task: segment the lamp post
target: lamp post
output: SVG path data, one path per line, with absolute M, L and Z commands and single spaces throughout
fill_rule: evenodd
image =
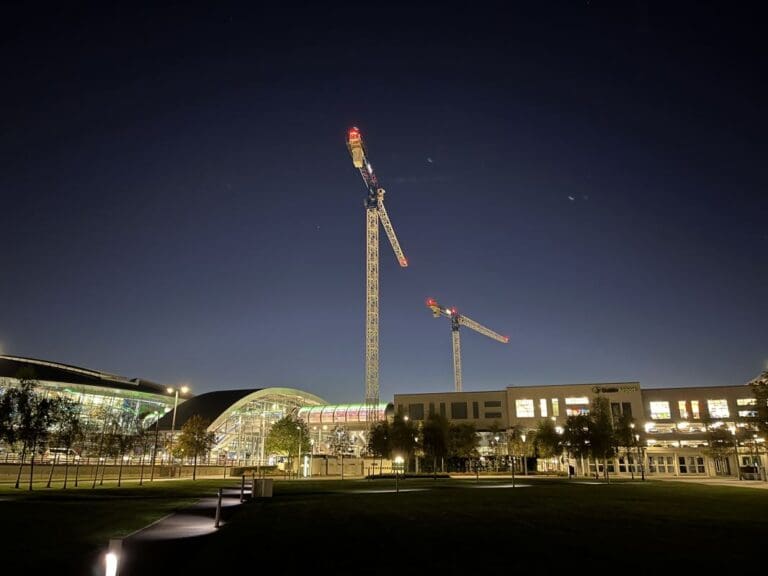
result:
M 301 453 L 302 433 L 302 429 L 300 425 L 297 425 L 296 428 L 299 432 L 298 442 L 297 457 L 297 478 L 300 477 L 301 459 Z
M 638 455 L 640 471 L 641 475 L 641 480 L 643 481 L 645 480 L 644 465 L 644 460 L 643 449 L 640 443 L 640 434 L 635 434 L 634 437 L 636 445 Z
M 309 471 L 309 476 L 312 477 L 313 473 L 313 466 L 314 446 L 315 442 L 314 438 L 310 438 L 310 450 Z
M 499 448 L 499 443 L 500 437 L 497 435 L 494 436 L 495 444 L 495 468 L 497 472 L 499 469 L 499 461 L 500 457 Z
M 737 435 L 736 437 L 737 432 L 735 428 L 731 428 L 730 430 L 732 434 L 733 438 L 734 447 L 735 455 L 735 464 L 738 477 L 739 480 L 742 480 L 741 472 L 739 462 L 738 444 Z
M 524 475 L 527 475 L 527 452 L 526 439 L 526 435 L 524 432 L 522 435 L 521 433 L 521 438 L 523 445 L 523 460 Z
M 178 403 L 179 393 L 187 393 L 189 389 L 187 386 L 183 386 L 180 388 L 167 387 L 167 392 L 175 395 L 172 422 L 171 434 L 169 446 L 169 456 L 171 460 L 171 465 L 173 465 L 173 443 L 175 431 L 175 426 L 176 414 Z
M 564 464 L 564 460 L 567 460 L 566 464 L 568 477 L 570 480 L 571 476 L 570 461 L 570 456 L 562 439 L 564 433 L 564 429 L 560 426 L 555 426 L 555 430 L 556 434 L 560 437 L 559 444 L 561 449 L 560 456 L 560 464 Z
M 154 412 L 155 420 L 155 431 L 154 446 L 152 454 L 151 469 L 150 482 L 154 481 L 154 472 L 156 457 L 157 450 L 158 446 L 159 424 L 160 415 L 158 412 Z

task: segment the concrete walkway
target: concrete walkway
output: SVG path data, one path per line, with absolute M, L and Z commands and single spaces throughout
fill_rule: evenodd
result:
M 710 485 L 727 486 L 737 488 L 748 488 L 768 490 L 768 482 L 760 480 L 740 480 L 732 478 L 685 478 L 678 477 L 674 478 L 654 478 L 657 480 L 672 482 L 676 482 L 700 484 Z
M 119 569 L 119 576 L 135 576 L 159 574 L 176 574 L 181 561 L 190 551 L 203 544 L 203 540 L 218 531 L 215 525 L 218 496 L 201 499 L 193 505 L 159 519 L 152 524 L 122 539 L 121 559 Z M 240 486 L 223 489 L 219 527 L 224 526 L 232 511 L 242 504 L 240 500 Z M 246 488 L 244 496 L 247 502 L 251 496 L 250 489 Z M 222 571 L 231 568 L 226 560 L 222 565 Z

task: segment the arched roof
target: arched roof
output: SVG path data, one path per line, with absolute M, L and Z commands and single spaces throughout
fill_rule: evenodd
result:
M 311 406 L 325 404 L 324 400 L 312 394 L 298 389 L 278 387 L 268 387 L 270 388 L 227 390 L 204 393 L 178 404 L 176 412 L 175 430 L 179 430 L 193 415 L 199 415 L 211 422 L 209 429 L 214 430 L 226 419 L 229 413 L 247 405 L 251 401 L 280 396 L 290 397 L 298 404 Z M 159 421 L 158 425 L 159 429 L 170 431 L 173 423 L 173 415 L 172 411 L 165 414 Z
M 26 368 L 32 370 L 35 380 L 77 385 L 94 386 L 154 394 L 167 395 L 165 386 L 145 380 L 137 378 L 132 379 L 100 371 L 44 360 L 6 355 L 0 355 L 0 377 L 16 378 L 19 371 Z

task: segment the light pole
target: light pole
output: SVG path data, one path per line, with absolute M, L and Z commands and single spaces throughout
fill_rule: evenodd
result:
M 521 438 L 523 445 L 523 460 L 524 475 L 527 475 L 527 452 L 526 439 L 526 435 L 524 432 L 522 435 L 521 433 Z
M 730 430 L 733 436 L 733 440 L 735 453 L 735 461 L 736 469 L 738 476 L 739 481 L 742 479 L 739 461 L 738 444 L 737 435 L 736 437 L 737 432 L 735 428 L 733 428 Z
M 158 446 L 159 424 L 160 414 L 157 412 L 154 413 L 155 419 L 155 431 L 154 446 L 152 454 L 151 469 L 151 473 L 150 482 L 154 481 L 154 472 L 156 457 Z
M 172 422 L 171 434 L 169 446 L 169 456 L 171 460 L 171 464 L 173 467 L 173 443 L 175 431 L 175 426 L 176 414 L 178 403 L 179 393 L 187 393 L 189 389 L 187 386 L 183 386 L 180 388 L 167 387 L 167 392 L 175 395 Z
M 500 460 L 499 443 L 500 437 L 497 435 L 494 436 L 495 443 L 494 447 L 495 457 L 495 468 L 497 472 L 499 469 L 499 458 Z
M 299 432 L 298 442 L 297 459 L 297 478 L 300 477 L 301 459 L 301 453 L 302 433 L 302 429 L 300 425 L 297 425 L 296 428 Z
M 313 473 L 313 466 L 314 446 L 315 442 L 314 438 L 310 438 L 310 451 L 309 472 L 309 476 L 312 477 Z

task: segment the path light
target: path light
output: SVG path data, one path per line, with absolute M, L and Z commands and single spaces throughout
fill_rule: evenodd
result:
M 399 493 L 399 482 L 398 484 L 399 474 L 400 470 L 403 465 L 404 461 L 403 456 L 399 455 L 394 458 L 395 468 L 396 491 L 396 493 Z
M 105 564 L 106 568 L 105 572 L 105 576 L 118 576 L 119 570 L 120 555 L 122 547 L 122 539 L 110 539 L 109 544 L 109 550 L 105 557 Z

